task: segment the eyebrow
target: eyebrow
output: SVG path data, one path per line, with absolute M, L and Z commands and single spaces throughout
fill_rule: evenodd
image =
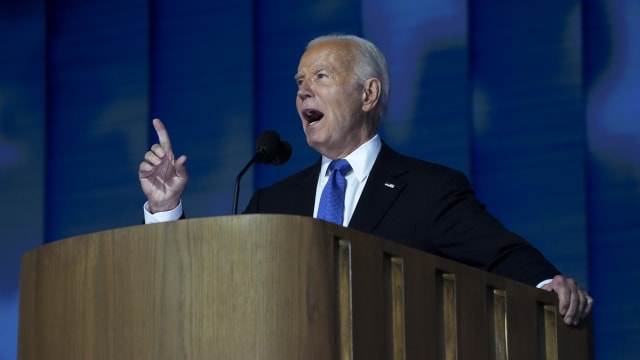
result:
M 315 75 L 316 74 L 323 71 L 331 71 L 331 67 L 326 65 L 323 65 L 316 68 L 313 68 L 310 72 L 310 73 Z M 295 74 L 294 78 L 295 80 L 299 80 L 301 78 L 305 76 L 299 72 Z

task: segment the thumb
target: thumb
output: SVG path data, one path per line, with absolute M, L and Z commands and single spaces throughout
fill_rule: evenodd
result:
M 188 177 L 188 173 L 185 165 L 187 158 L 185 155 L 182 155 L 174 162 L 176 174 L 178 177 L 187 179 Z

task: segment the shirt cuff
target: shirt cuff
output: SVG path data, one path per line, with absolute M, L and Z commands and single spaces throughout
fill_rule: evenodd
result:
M 543 286 L 552 282 L 552 279 L 548 279 L 546 280 L 542 281 L 535 287 L 539 288 L 542 288 Z
M 180 219 L 183 213 L 182 204 L 181 199 L 176 208 L 166 211 L 154 213 L 154 214 L 150 213 L 148 205 L 148 201 L 144 204 L 143 208 L 144 214 L 144 220 L 145 224 L 149 224 L 163 222 L 174 221 Z

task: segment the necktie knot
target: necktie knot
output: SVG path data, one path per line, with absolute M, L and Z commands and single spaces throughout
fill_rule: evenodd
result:
M 333 222 L 342 225 L 344 213 L 344 201 L 346 186 L 346 182 L 345 175 L 351 170 L 351 166 L 347 160 L 343 159 L 338 159 L 332 161 L 329 165 L 330 175 L 321 196 L 318 212 L 318 218 Z
M 351 166 L 347 160 L 345 159 L 336 159 L 338 160 L 333 160 L 329 165 L 329 170 L 331 171 L 336 170 L 344 177 L 351 170 Z

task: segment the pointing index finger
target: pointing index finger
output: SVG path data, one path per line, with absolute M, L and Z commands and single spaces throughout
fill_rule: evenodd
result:
M 160 119 L 156 118 L 153 121 L 153 125 L 156 131 L 160 144 L 165 151 L 170 154 L 173 155 L 171 143 L 168 133 L 164 125 Z

